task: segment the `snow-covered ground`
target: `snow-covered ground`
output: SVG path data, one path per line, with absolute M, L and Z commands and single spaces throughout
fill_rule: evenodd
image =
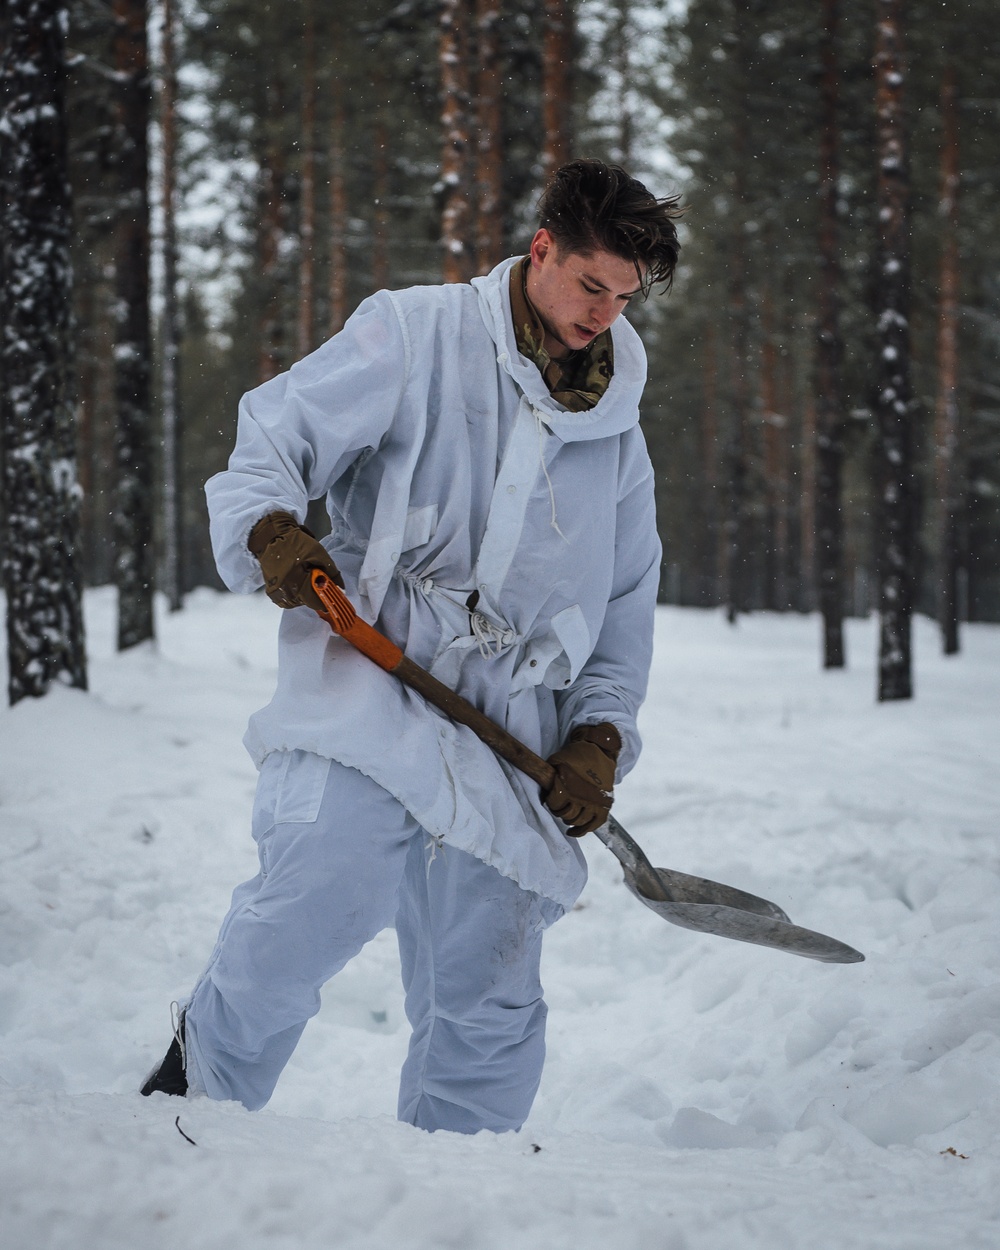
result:
M 943 659 L 931 624 L 916 622 L 917 699 L 907 704 L 874 704 L 874 621 L 849 624 L 849 671 L 819 672 L 816 620 L 759 615 L 731 630 L 717 613 L 661 609 L 642 763 L 621 791 L 616 813 L 656 863 L 738 885 L 779 902 L 797 923 L 840 937 L 868 955 L 860 966 L 825 965 L 671 927 L 628 896 L 610 853 L 590 838 L 591 881 L 577 909 L 549 933 L 543 971 L 550 1008 L 548 1064 L 532 1118 L 520 1135 L 427 1135 L 394 1121 L 396 1074 L 406 1043 L 393 933 L 384 933 L 332 983 L 268 1110 L 253 1115 L 234 1105 L 139 1097 L 135 1089 L 170 1037 L 168 1003 L 188 988 L 207 955 L 233 884 L 254 871 L 247 826 L 255 773 L 239 742 L 247 714 L 266 700 L 274 677 L 276 612 L 266 600 L 195 593 L 182 614 L 159 617 L 159 646 L 113 654 L 114 596 L 104 589 L 88 596 L 91 693 L 62 690 L 0 713 L 0 1246 L 5 1250 L 311 1250 L 598 1250 L 996 1248 L 1000 1243 L 1000 827 L 1000 628 L 968 627 L 961 657 Z

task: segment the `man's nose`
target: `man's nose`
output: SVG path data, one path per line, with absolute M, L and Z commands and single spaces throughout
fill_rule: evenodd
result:
M 599 331 L 606 330 L 612 323 L 620 310 L 614 298 L 609 295 L 595 300 L 592 304 L 589 313 L 590 327 Z

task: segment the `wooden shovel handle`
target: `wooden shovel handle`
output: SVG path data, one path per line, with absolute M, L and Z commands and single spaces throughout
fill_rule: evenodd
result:
M 311 573 L 312 587 L 324 606 L 323 617 L 334 631 L 386 671 L 392 673 L 451 719 L 468 727 L 499 756 L 537 782 L 544 794 L 551 789 L 555 774 L 552 766 L 463 698 L 406 657 L 396 645 L 359 617 L 346 595 L 326 574 L 317 569 Z

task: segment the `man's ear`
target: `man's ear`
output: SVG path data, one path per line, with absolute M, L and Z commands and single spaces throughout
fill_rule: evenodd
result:
M 551 233 L 545 228 L 540 228 L 535 234 L 530 247 L 530 256 L 533 266 L 540 266 L 548 255 L 552 254 L 556 249 L 556 242 Z

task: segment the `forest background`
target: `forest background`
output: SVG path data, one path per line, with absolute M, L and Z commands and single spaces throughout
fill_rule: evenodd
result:
M 51 19 L 65 123 L 73 314 L 62 331 L 65 402 L 80 479 L 65 494 L 80 506 L 71 581 L 119 584 L 121 647 L 152 635 L 152 590 L 158 583 L 176 608 L 191 587 L 216 584 L 201 484 L 227 461 L 239 397 L 332 335 L 364 297 L 380 287 L 463 280 L 527 246 L 546 172 L 576 154 L 620 162 L 659 195 L 683 195 L 682 261 L 673 290 L 629 310 L 650 356 L 642 422 L 655 468 L 663 559 L 661 601 L 729 609 L 824 612 L 823 663 L 839 665 L 841 615 L 917 610 L 942 617 L 946 649 L 957 649 L 959 619 L 1000 621 L 1000 91 L 1000 49 L 988 0 L 451 0 L 298 0 L 112 0 L 5 0 L 2 10 L 5 212 L 3 358 L 5 572 L 11 664 L 25 668 L 10 610 L 32 573 L 9 552 L 21 545 L 14 356 L 25 299 L 16 293 L 14 121 L 27 115 L 19 79 L 30 25 Z M 897 637 L 883 628 L 883 684 Z M 908 680 L 880 688 L 881 697 L 907 697 Z

